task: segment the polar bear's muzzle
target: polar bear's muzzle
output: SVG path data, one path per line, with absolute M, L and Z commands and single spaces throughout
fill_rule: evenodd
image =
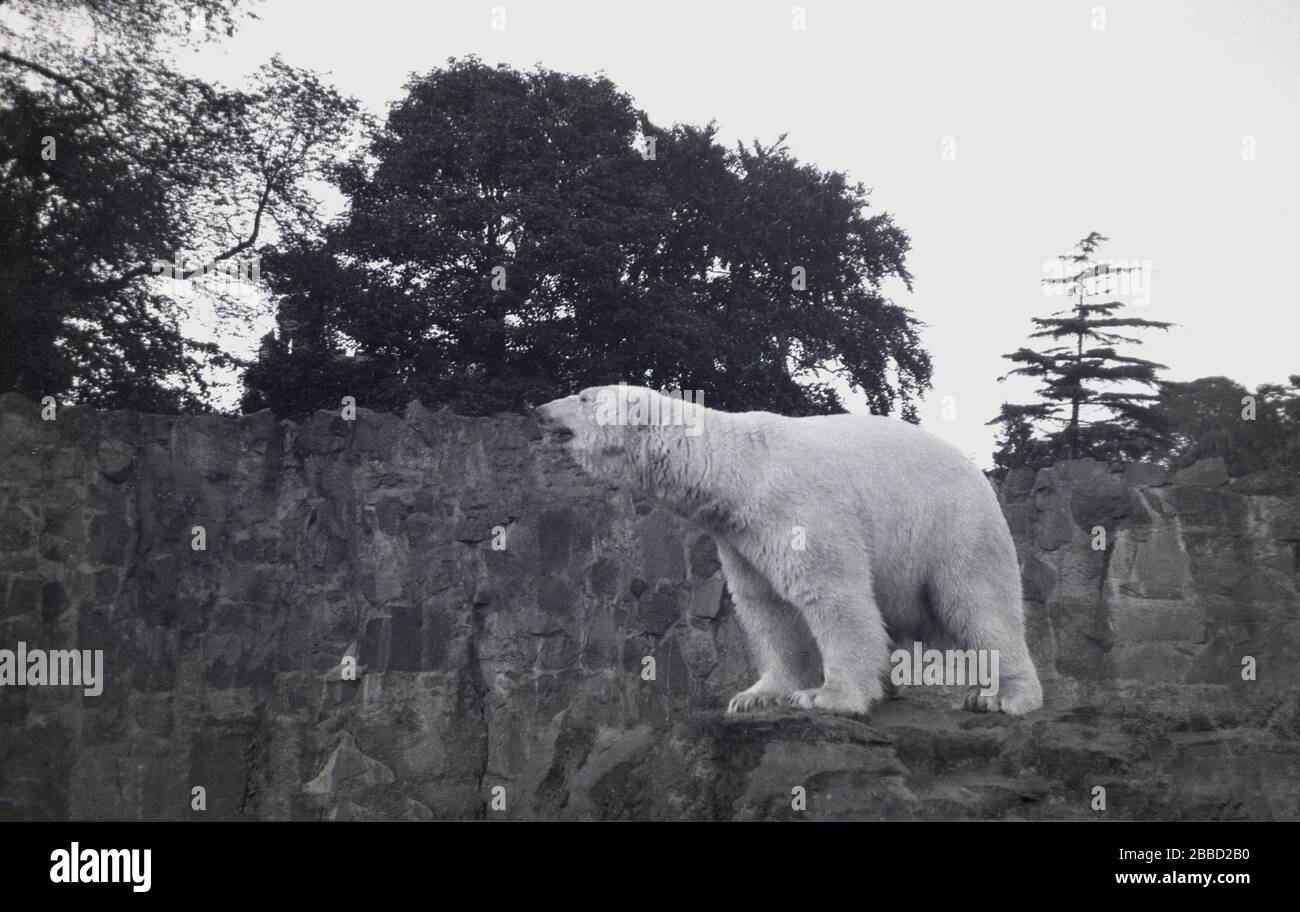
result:
M 575 431 L 557 415 L 557 406 L 565 401 L 561 399 L 541 405 L 536 410 L 546 443 L 567 443 L 575 437 Z

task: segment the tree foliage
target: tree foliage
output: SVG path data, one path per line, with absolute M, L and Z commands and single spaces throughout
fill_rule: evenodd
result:
M 0 9 L 0 233 L 0 389 L 103 406 L 165 411 L 204 408 L 205 368 L 232 363 L 213 343 L 187 338 L 180 328 L 184 300 L 196 285 L 213 292 L 227 316 L 244 317 L 220 283 L 191 281 L 209 266 L 253 256 L 271 224 L 293 234 L 308 231 L 317 215 L 305 182 L 320 171 L 356 116 L 356 107 L 310 74 L 274 60 L 259 70 L 246 90 L 229 90 L 186 74 L 176 67 L 171 48 L 230 34 L 243 14 L 240 0 L 15 0 Z M 184 263 L 176 284 L 158 280 L 159 263 Z
M 988 423 L 1003 425 L 995 462 L 998 471 L 1021 465 L 1039 466 L 1059 460 L 1092 456 L 1104 460 L 1138 459 L 1163 443 L 1165 433 L 1161 416 L 1151 407 L 1158 394 L 1148 390 L 1159 386 L 1158 372 L 1166 366 L 1120 351 L 1120 345 L 1141 345 L 1141 340 L 1116 330 L 1168 329 L 1172 323 L 1116 315 L 1126 305 L 1112 298 L 1114 283 L 1136 267 L 1114 267 L 1093 256 L 1107 238 L 1093 231 L 1076 245 L 1076 252 L 1063 257 L 1063 274 L 1043 280 L 1049 288 L 1074 300 L 1071 307 L 1044 318 L 1031 318 L 1036 328 L 1030 339 L 1049 339 L 1058 344 L 1041 350 L 1023 347 L 1003 356 L 1019 366 L 1002 377 L 1021 375 L 1041 379 L 1038 403 L 1004 404 L 998 416 Z
M 881 286 L 891 277 L 910 282 L 904 262 L 909 240 L 887 215 L 869 213 L 865 187 L 797 161 L 782 144 L 722 147 L 713 126 L 658 128 L 609 79 L 488 66 L 468 57 L 413 80 L 368 149 L 336 174 L 349 211 L 321 240 L 282 244 L 268 259 L 266 271 L 279 298 L 277 327 L 246 376 L 245 409 L 267 407 L 296 416 L 352 395 L 371 408 L 401 410 L 412 398 L 474 414 L 514 408 L 594 384 L 620 381 L 707 391 L 711 405 L 809 414 L 843 408 L 829 380 L 836 376 L 865 390 L 872 410 L 915 418 L 915 398 L 929 383 L 931 366 L 910 313 L 886 299 Z
M 1222 376 L 1205 377 L 1189 382 L 1169 382 L 1162 384 L 1156 408 L 1165 421 L 1168 445 L 1158 456 L 1172 466 L 1187 466 L 1202 458 L 1218 456 L 1224 459 L 1230 475 L 1235 476 L 1273 469 L 1295 469 L 1300 466 L 1300 375 L 1291 375 L 1286 384 L 1262 384 L 1252 393 L 1239 383 Z

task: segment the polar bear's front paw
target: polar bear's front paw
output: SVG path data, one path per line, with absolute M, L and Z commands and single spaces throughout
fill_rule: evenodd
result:
M 789 705 L 803 709 L 817 709 L 830 712 L 849 714 L 866 714 L 872 701 L 870 697 L 857 690 L 834 684 L 828 684 L 821 687 L 799 690 L 789 696 L 787 700 Z
M 789 694 L 767 688 L 761 688 L 754 686 L 735 695 L 727 705 L 727 712 L 734 713 L 758 712 L 765 709 L 770 709 L 784 704 Z
M 1043 701 L 1041 686 L 1036 678 L 1012 678 L 1001 681 L 998 693 L 989 695 L 982 694 L 980 687 L 972 687 L 967 693 L 964 703 L 964 708 L 975 712 L 1002 712 L 1009 715 L 1023 715 L 1041 708 Z

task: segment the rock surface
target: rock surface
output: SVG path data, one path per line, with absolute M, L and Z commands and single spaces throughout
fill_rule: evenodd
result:
M 524 416 L 466 419 L 412 405 L 403 419 L 360 411 L 354 422 L 323 411 L 300 426 L 271 417 L 169 417 L 64 409 L 50 422 L 30 400 L 0 396 L 0 648 L 104 649 L 106 681 L 100 697 L 69 687 L 0 687 L 0 819 L 521 819 L 1300 818 L 1300 574 L 1300 500 L 1293 475 L 1229 479 L 1221 466 L 1201 464 L 1170 478 L 1157 466 L 1130 466 L 1121 473 L 1087 460 L 1009 476 L 1000 493 L 1023 559 L 1028 627 L 1049 700 L 1043 712 L 1020 720 L 954 711 L 957 694 L 907 687 L 863 721 L 783 712 L 731 718 L 718 711 L 752 676 L 712 543 L 656 506 L 594 482 L 536 447 L 537 427 Z M 1094 809 L 1096 787 L 1105 788 L 1106 810 Z

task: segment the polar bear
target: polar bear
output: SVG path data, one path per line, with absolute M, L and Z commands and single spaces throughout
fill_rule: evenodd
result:
M 887 417 L 847 414 L 794 418 L 763 412 L 728 413 L 638 387 L 591 387 L 537 409 L 547 443 L 567 450 L 586 473 L 617 485 L 632 485 L 714 536 L 736 612 L 759 671 L 758 681 L 731 699 L 727 711 L 744 712 L 782 704 L 841 713 L 864 713 L 881 697 L 890 662 L 890 642 L 924 637 L 928 646 L 938 638 L 961 649 L 998 650 L 1000 678 L 994 695 L 973 687 L 965 699 L 966 709 L 1024 714 L 1042 706 L 1042 689 L 1025 641 L 1019 565 L 1011 535 L 988 479 L 954 447 L 914 425 Z

